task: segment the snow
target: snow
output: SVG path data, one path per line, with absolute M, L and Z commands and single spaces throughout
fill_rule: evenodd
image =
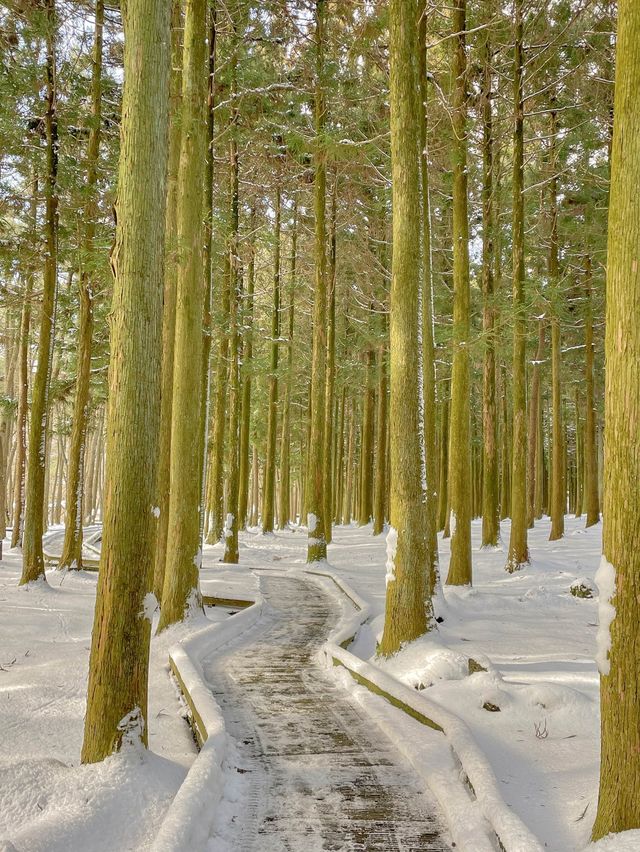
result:
M 588 852 L 638 852 L 640 849 L 640 830 L 632 830 L 616 834 L 612 834 L 587 847 Z
M 599 677 L 595 662 L 598 600 L 573 597 L 569 588 L 579 579 L 593 585 L 601 554 L 601 524 L 585 530 L 584 519 L 565 518 L 566 537 L 549 543 L 550 521 L 545 518 L 528 532 L 532 562 L 513 575 L 504 570 L 510 522 L 502 522 L 500 546 L 481 550 L 481 522 L 472 523 L 474 587 L 442 587 L 435 600 L 436 614 L 446 619 L 436 630 L 385 662 L 376 657 L 376 642 L 382 633 L 385 598 L 386 537 L 373 537 L 371 527 L 336 527 L 328 552 L 328 566 L 318 573 L 332 573 L 349 584 L 368 618 L 349 649 L 381 674 L 403 681 L 419 701 L 428 701 L 461 718 L 478 750 L 485 755 L 503 800 L 550 852 L 573 852 L 587 847 L 597 804 L 599 753 Z M 305 570 L 305 529 L 293 527 L 268 538 L 253 530 L 240 536 L 240 564 L 246 568 Z M 344 599 L 351 621 L 343 623 L 340 634 L 331 638 L 338 644 L 354 634 L 360 614 Z M 440 574 L 447 577 L 450 539 L 439 539 Z M 468 674 L 469 658 L 488 670 Z M 403 715 L 393 711 L 393 724 L 405 725 Z M 499 711 L 484 710 L 484 703 L 500 707 Z
M 338 644 L 358 634 L 345 655 L 376 681 L 404 691 L 411 706 L 426 708 L 443 726 L 476 790 L 488 790 L 474 802 L 460 792 L 460 768 L 442 735 L 428 729 L 353 682 L 346 670 L 335 668 L 335 673 L 376 723 L 388 733 L 436 795 L 461 848 L 480 852 L 493 843 L 488 822 L 499 822 L 512 840 L 522 828 L 518 849 L 529 850 L 527 836 L 536 836 L 547 852 L 627 852 L 640 850 L 640 830 L 589 843 L 597 801 L 599 750 L 599 676 L 593 655 L 608 667 L 609 629 L 614 616 L 615 570 L 601 555 L 601 525 L 584 530 L 584 520 L 565 518 L 566 537 L 549 543 L 549 520 L 543 518 L 528 535 L 532 562 L 514 575 L 504 571 L 505 547 L 481 549 L 481 522 L 472 523 L 474 587 L 441 587 L 435 601 L 436 614 L 445 618 L 437 630 L 406 646 L 389 661 L 376 657 L 376 643 L 382 631 L 389 556 L 395 555 L 395 535 L 373 537 L 371 527 L 336 527 L 326 566 L 318 567 L 316 580 L 332 591 L 344 617 L 331 640 Z M 192 635 L 183 645 L 197 686 L 209 621 L 195 614 L 187 627 L 168 630 L 152 642 L 149 753 L 128 749 L 97 766 L 78 766 L 96 574 L 48 572 L 49 583 L 17 588 L 21 559 L 11 551 L 0 565 L 0 726 L 7 732 L 0 744 L 0 838 L 24 850 L 149 849 L 158 833 L 178 838 L 186 819 L 203 832 L 197 816 L 214 809 L 222 759 L 232 765 L 228 742 L 195 767 L 193 745 L 166 663 L 170 646 Z M 293 526 L 268 537 L 253 529 L 240 535 L 240 565 L 221 566 L 222 543 L 206 549 L 200 584 L 206 595 L 237 599 L 257 599 L 255 570 L 306 571 L 307 529 Z M 597 583 L 601 599 L 573 597 L 571 586 L 594 587 Z M 440 538 L 440 574 L 447 576 L 450 540 Z M 224 610 L 215 608 L 212 616 L 223 622 L 220 642 L 232 627 Z M 350 586 L 348 600 L 329 575 Z M 509 522 L 502 522 L 502 542 L 509 541 Z M 233 618 L 256 618 L 251 607 Z M 208 714 L 215 729 L 215 702 Z
M 609 652 L 611 648 L 611 642 L 610 627 L 615 617 L 616 612 L 612 600 L 615 594 L 616 582 L 616 575 L 614 567 L 607 561 L 606 557 L 602 555 L 599 567 L 594 579 L 599 591 L 597 645 L 596 661 L 601 675 L 609 675 L 610 669 Z
M 376 642 L 382 634 L 385 588 L 383 580 L 384 542 L 371 536 L 371 528 L 337 528 L 328 556 L 332 571 L 349 583 L 370 606 L 371 617 L 349 650 L 415 689 L 417 694 L 460 716 L 490 763 L 505 801 L 550 851 L 568 852 L 586 847 L 597 804 L 599 745 L 598 673 L 594 664 L 597 601 L 572 597 L 569 588 L 577 577 L 593 580 L 601 553 L 601 526 L 584 529 L 584 521 L 566 517 L 566 538 L 548 543 L 550 524 L 545 518 L 529 533 L 533 562 L 512 576 L 504 570 L 505 548 L 481 549 L 481 522 L 472 522 L 474 587 L 443 587 L 445 608 L 436 597 L 436 614 L 446 618 L 437 631 L 409 645 L 387 662 L 376 658 Z M 450 539 L 439 539 L 441 577 L 447 577 Z M 470 657 L 489 671 L 463 675 Z M 502 522 L 502 541 L 508 542 L 509 522 Z M 485 703 L 500 707 L 495 713 L 483 708 Z
M 150 849 L 197 753 L 190 728 L 184 720 L 184 707 L 168 671 L 169 646 L 216 621 L 226 626 L 229 610 L 217 607 L 189 620 L 188 626 L 173 627 L 151 640 L 148 725 L 149 751 L 139 747 L 140 716 L 130 714 L 131 745 L 101 763 L 83 766 L 79 761 L 83 734 L 87 675 L 97 576 L 96 572 L 47 572 L 47 582 L 18 587 L 22 556 L 5 542 L 4 557 L 0 564 L 0 726 L 4 733 L 0 741 L 0 849 L 34 852 L 107 852 Z M 234 577 L 224 570 L 219 585 L 212 576 L 206 582 L 209 593 L 223 597 L 241 598 L 255 588 L 254 578 L 245 569 Z M 152 596 L 146 596 L 142 614 L 152 618 Z M 48 551 L 52 550 L 61 530 L 55 530 L 45 544 Z M 208 555 L 204 575 L 213 572 Z
M 224 528 L 223 534 L 224 538 L 231 538 L 233 535 L 233 531 L 234 515 L 231 513 L 227 513 Z
M 392 526 L 390 526 L 386 537 L 386 567 L 385 586 L 396 580 L 395 571 L 395 560 L 397 551 L 398 535 L 397 530 Z
M 159 604 L 155 595 L 153 592 L 148 592 L 143 599 L 143 612 L 140 614 L 152 624 L 155 613 L 159 610 Z

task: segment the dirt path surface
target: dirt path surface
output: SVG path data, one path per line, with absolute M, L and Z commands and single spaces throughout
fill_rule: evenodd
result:
M 313 658 L 335 622 L 335 603 L 318 585 L 301 577 L 263 576 L 262 587 L 266 602 L 260 624 L 242 641 L 223 650 L 204 666 L 204 673 L 223 712 L 228 732 L 236 740 L 233 765 L 229 765 L 225 799 L 209 846 L 211 850 L 289 851 L 312 852 L 323 850 L 416 850 L 450 850 L 447 834 L 433 802 L 392 745 Z

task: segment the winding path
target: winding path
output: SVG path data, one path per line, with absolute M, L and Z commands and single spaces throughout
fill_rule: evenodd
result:
M 450 850 L 434 805 L 390 742 L 375 727 L 313 658 L 335 622 L 333 601 L 318 585 L 301 577 L 263 576 L 263 591 L 266 601 L 261 620 L 250 636 L 223 650 L 204 665 L 204 672 L 224 715 L 227 729 L 236 742 L 234 766 L 229 767 L 231 796 L 222 812 L 224 823 L 218 825 L 209 849 L 318 852 L 324 850 L 360 850 L 388 852 L 395 850 Z

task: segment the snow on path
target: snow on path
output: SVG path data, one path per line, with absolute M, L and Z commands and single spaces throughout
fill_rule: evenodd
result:
M 529 533 L 532 564 L 510 576 L 504 569 L 510 522 L 502 522 L 502 543 L 495 549 L 480 549 L 481 521 L 472 523 L 474 588 L 446 588 L 446 599 L 438 598 L 438 610 L 445 618 L 435 638 L 419 640 L 388 663 L 375 659 L 375 644 L 382 631 L 385 593 L 385 535 L 373 537 L 371 526 L 335 527 L 328 555 L 331 570 L 348 582 L 371 607 L 371 618 L 349 650 L 384 669 L 411 686 L 426 686 L 428 696 L 463 719 L 491 763 L 506 802 L 552 852 L 575 852 L 587 846 L 596 806 L 599 758 L 599 681 L 596 663 L 597 599 L 577 599 L 568 592 L 572 582 L 583 577 L 591 585 L 601 557 L 601 524 L 585 530 L 583 518 L 565 517 L 566 537 L 549 543 L 550 521 L 544 517 Z M 253 529 L 240 535 L 240 564 L 246 568 L 303 568 L 306 557 L 306 530 L 296 527 L 265 536 Z M 446 577 L 449 557 L 449 540 L 439 539 L 441 576 Z M 467 676 L 469 656 L 484 664 L 490 670 Z M 500 713 L 482 709 L 485 701 L 501 706 Z
M 228 731 L 234 739 L 231 762 L 226 768 L 225 793 L 209 848 L 213 852 L 249 850 L 264 852 L 279 850 L 314 852 L 321 850 L 446 850 L 450 849 L 435 804 L 390 743 L 314 658 L 336 619 L 334 601 L 311 581 L 291 576 L 262 576 L 262 589 L 266 602 L 261 621 L 246 635 L 203 665 L 204 673 L 223 712 Z

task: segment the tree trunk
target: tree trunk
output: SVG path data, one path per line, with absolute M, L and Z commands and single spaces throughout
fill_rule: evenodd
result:
M 500 516 L 502 520 L 510 517 L 511 507 L 511 459 L 510 455 L 511 441 L 511 425 L 509 417 L 507 393 L 507 373 L 506 366 L 502 365 L 501 371 L 502 375 L 501 389 L 502 393 L 502 433 L 501 437 L 502 451 L 501 463 Z
M 333 462 L 335 458 L 333 451 L 333 415 L 335 392 L 335 318 L 336 292 L 336 214 L 337 192 L 337 174 L 334 166 L 333 173 L 333 181 L 331 197 L 330 244 L 328 279 L 328 309 L 325 396 L 324 435 L 324 481 L 323 486 L 325 537 L 327 543 L 331 543 L 332 535 L 333 505 Z
M 529 403 L 529 419 L 527 465 L 527 522 L 528 528 L 533 528 L 536 515 L 535 508 L 535 498 L 538 482 L 539 418 L 541 398 L 541 365 L 544 354 L 545 338 L 544 318 L 540 317 L 538 324 L 538 344 L 532 369 L 531 392 Z
M 250 241 L 246 301 L 243 323 L 245 334 L 241 374 L 242 380 L 241 424 L 240 429 L 238 517 L 240 529 L 245 529 L 248 515 L 249 475 L 249 452 L 251 417 L 251 403 L 253 344 L 254 301 L 255 277 L 255 225 L 256 211 L 254 202 L 251 209 L 250 220 Z M 253 519 L 253 504 L 250 512 Z
M 596 436 L 596 415 L 594 393 L 594 363 L 593 326 L 591 280 L 591 260 L 589 256 L 586 261 L 585 278 L 585 389 L 585 418 L 584 441 L 585 469 L 584 498 L 586 514 L 586 527 L 600 522 L 600 510 L 598 488 L 598 456 Z
M 352 514 L 351 515 L 353 484 L 353 477 L 355 453 L 356 425 L 355 401 L 351 397 L 349 416 L 349 433 L 344 496 L 344 501 L 342 509 L 342 523 L 346 525 L 350 525 Z
M 387 425 L 387 347 L 385 343 L 379 347 L 378 364 L 379 375 L 378 388 L 377 428 L 376 447 L 376 459 L 374 505 L 374 517 L 373 534 L 378 535 L 383 532 L 385 520 L 385 509 L 387 482 L 387 460 L 386 447 Z M 386 338 L 386 314 L 385 316 L 384 326 Z
M 273 295 L 271 322 L 270 368 L 269 379 L 268 412 L 266 451 L 262 504 L 262 533 L 272 533 L 274 528 L 277 432 L 278 378 L 278 368 L 280 325 L 280 253 L 281 231 L 281 194 L 280 179 L 277 175 L 275 199 L 274 259 Z
M 384 629 L 379 652 L 387 657 L 398 651 L 403 643 L 414 639 L 426 632 L 430 625 L 430 599 L 425 602 L 428 528 L 421 465 L 419 346 L 420 234 L 420 113 L 417 53 L 417 0 L 391 0 L 389 37 L 393 237 L 392 278 L 390 302 L 390 450 L 391 454 L 390 529 L 387 538 L 387 572 Z
M 282 411 L 282 423 L 280 461 L 281 480 L 280 489 L 280 498 L 278 514 L 281 528 L 287 527 L 291 519 L 291 506 L 290 495 L 291 491 L 290 468 L 291 420 L 291 400 L 293 381 L 293 352 L 295 309 L 296 270 L 297 248 L 297 200 L 294 198 L 291 246 L 291 259 L 288 301 L 287 371 Z
M 365 359 L 366 367 L 365 389 L 363 397 L 363 411 L 361 441 L 358 514 L 358 525 L 365 525 L 370 522 L 373 512 L 373 476 L 374 442 L 375 392 L 373 383 L 374 377 L 375 357 L 373 349 L 369 348 L 366 353 Z
M 426 506 L 428 530 L 427 548 L 429 581 L 432 589 L 435 585 L 438 561 L 437 524 L 438 494 L 438 462 L 436 446 L 437 421 L 436 398 L 435 344 L 434 335 L 431 222 L 427 121 L 427 102 L 428 98 L 426 28 L 428 6 L 425 2 L 419 25 L 419 66 L 421 103 L 420 116 L 422 219 L 422 264 L 423 276 L 421 296 L 422 310 L 422 385 L 424 432 L 424 467 L 426 486 Z
M 31 263 L 26 272 L 25 291 L 21 316 L 18 353 L 19 375 L 18 403 L 16 421 L 16 447 L 14 463 L 13 506 L 13 521 L 11 543 L 12 548 L 22 545 L 24 512 L 27 439 L 28 389 L 29 369 L 29 340 L 31 316 L 31 303 L 34 279 L 34 272 Z M 30 214 L 34 255 L 36 237 L 38 184 L 37 177 L 34 170 L 32 185 L 33 186 L 30 204 Z
M 482 276 L 483 306 L 483 330 L 485 341 L 483 376 L 483 407 L 482 506 L 482 547 L 497 546 L 500 533 L 498 502 L 498 463 L 497 440 L 495 332 L 494 243 L 495 221 L 494 217 L 493 178 L 494 158 L 493 153 L 492 74 L 492 49 L 488 30 L 484 45 L 483 82 L 482 100 L 483 108 L 483 187 L 482 191 L 483 213 Z
M 512 240 L 513 272 L 513 309 L 514 313 L 512 387 L 513 419 L 512 423 L 511 528 L 506 570 L 511 574 L 529 561 L 527 534 L 527 507 L 526 468 L 527 446 L 526 401 L 526 320 L 525 316 L 524 201 L 524 99 L 523 86 L 524 66 L 522 0 L 515 0 L 514 101 L 514 146 L 512 187 L 513 195 L 513 236 Z
M 201 407 L 203 403 L 201 370 L 192 368 L 194 364 L 201 365 L 203 348 L 202 329 L 204 294 L 202 246 L 204 242 L 203 188 L 205 175 L 206 124 L 207 80 L 206 0 L 187 0 L 184 33 L 181 143 L 177 197 L 177 288 L 171 446 L 169 517 L 166 563 L 159 631 L 181 620 L 200 605 L 199 576 L 202 555 L 200 527 L 201 480 L 202 464 L 200 452 L 194 452 L 194 447 L 200 448 Z
M 471 503 L 470 386 L 469 344 L 470 340 L 470 298 L 468 242 L 469 238 L 467 184 L 467 130 L 466 55 L 466 0 L 455 0 L 452 18 L 454 54 L 453 61 L 454 90 L 452 155 L 453 159 L 453 278 L 454 296 L 453 319 L 453 355 L 451 389 L 450 461 L 451 517 L 451 558 L 446 582 L 450 585 L 470 585 L 472 581 L 471 524 L 472 507 Z
M 82 762 L 99 762 L 123 745 L 147 742 L 147 689 L 151 616 L 148 597 L 153 573 L 153 502 L 155 494 L 160 411 L 162 280 L 167 149 L 167 112 L 170 30 L 170 0 L 128 0 L 123 9 L 125 78 L 124 82 L 118 191 L 118 221 L 113 261 L 115 276 L 111 320 L 107 466 L 103 537 L 91 650 Z
M 239 557 L 238 532 L 239 528 L 238 509 L 239 487 L 239 436 L 240 406 L 239 339 L 238 319 L 239 301 L 239 167 L 237 132 L 238 112 L 234 105 L 230 150 L 231 182 L 232 186 L 231 205 L 231 237 L 229 245 L 230 289 L 229 329 L 230 335 L 229 372 L 229 412 L 227 513 L 224 529 L 224 540 L 225 548 L 222 560 L 224 563 L 237 564 Z M 237 49 L 232 60 L 232 94 L 237 93 Z M 277 222 L 276 228 L 278 244 L 276 251 L 279 256 L 280 205 L 278 189 Z M 234 43 L 237 44 L 237 30 L 234 22 Z M 279 258 L 277 264 L 279 278 Z M 269 417 L 271 418 L 271 399 Z
M 33 383 L 26 480 L 25 513 L 23 540 L 23 566 L 20 585 L 46 578 L 42 542 L 45 501 L 46 454 L 48 422 L 48 400 L 54 339 L 57 283 L 58 213 L 58 144 L 56 66 L 57 18 L 55 0 L 46 0 L 47 23 L 46 44 L 47 61 L 46 106 L 45 120 L 47 151 L 47 177 L 45 185 L 46 212 L 45 217 L 46 245 L 37 367 Z
M 441 405 L 440 438 L 439 476 L 438 499 L 438 530 L 443 531 L 446 525 L 448 516 L 448 479 L 449 429 L 449 394 L 444 390 Z
M 324 80 L 325 71 L 324 64 L 326 9 L 326 0 L 316 0 L 316 25 L 315 36 L 316 58 L 315 107 L 315 174 L 314 197 L 315 229 L 315 286 L 314 291 L 310 429 L 308 445 L 306 502 L 308 531 L 307 562 L 315 562 L 326 558 L 326 539 L 325 535 L 323 481 L 324 418 L 326 369 L 326 260 L 325 237 L 326 151 L 323 137 L 326 119 Z
M 77 352 L 77 374 L 70 446 L 65 515 L 65 534 L 59 568 L 82 568 L 82 514 L 84 478 L 83 473 L 90 387 L 91 356 L 93 328 L 93 285 L 89 271 L 94 252 L 95 229 L 97 214 L 97 171 L 101 131 L 102 57 L 104 13 L 104 0 L 95 0 L 94 44 L 92 67 L 92 104 L 91 123 L 87 154 L 87 172 L 86 185 L 88 197 L 84 212 L 83 260 L 79 284 L 79 299 L 80 305 Z
M 638 696 L 640 692 L 640 666 L 638 654 L 638 624 L 640 617 L 640 457 L 638 438 L 640 415 L 640 333 L 637 322 L 640 309 L 640 270 L 637 259 L 640 240 L 640 202 L 637 189 L 640 182 L 640 105 L 637 94 L 640 89 L 640 5 L 634 0 L 620 0 L 618 7 L 617 60 L 615 80 L 615 110 L 608 234 L 607 302 L 605 350 L 606 357 L 605 420 L 606 424 L 603 547 L 603 559 L 598 574 L 600 593 L 601 749 L 599 801 L 592 839 L 597 840 L 611 833 L 640 828 L 640 728 L 638 724 Z M 607 661 L 605 650 L 611 643 Z

